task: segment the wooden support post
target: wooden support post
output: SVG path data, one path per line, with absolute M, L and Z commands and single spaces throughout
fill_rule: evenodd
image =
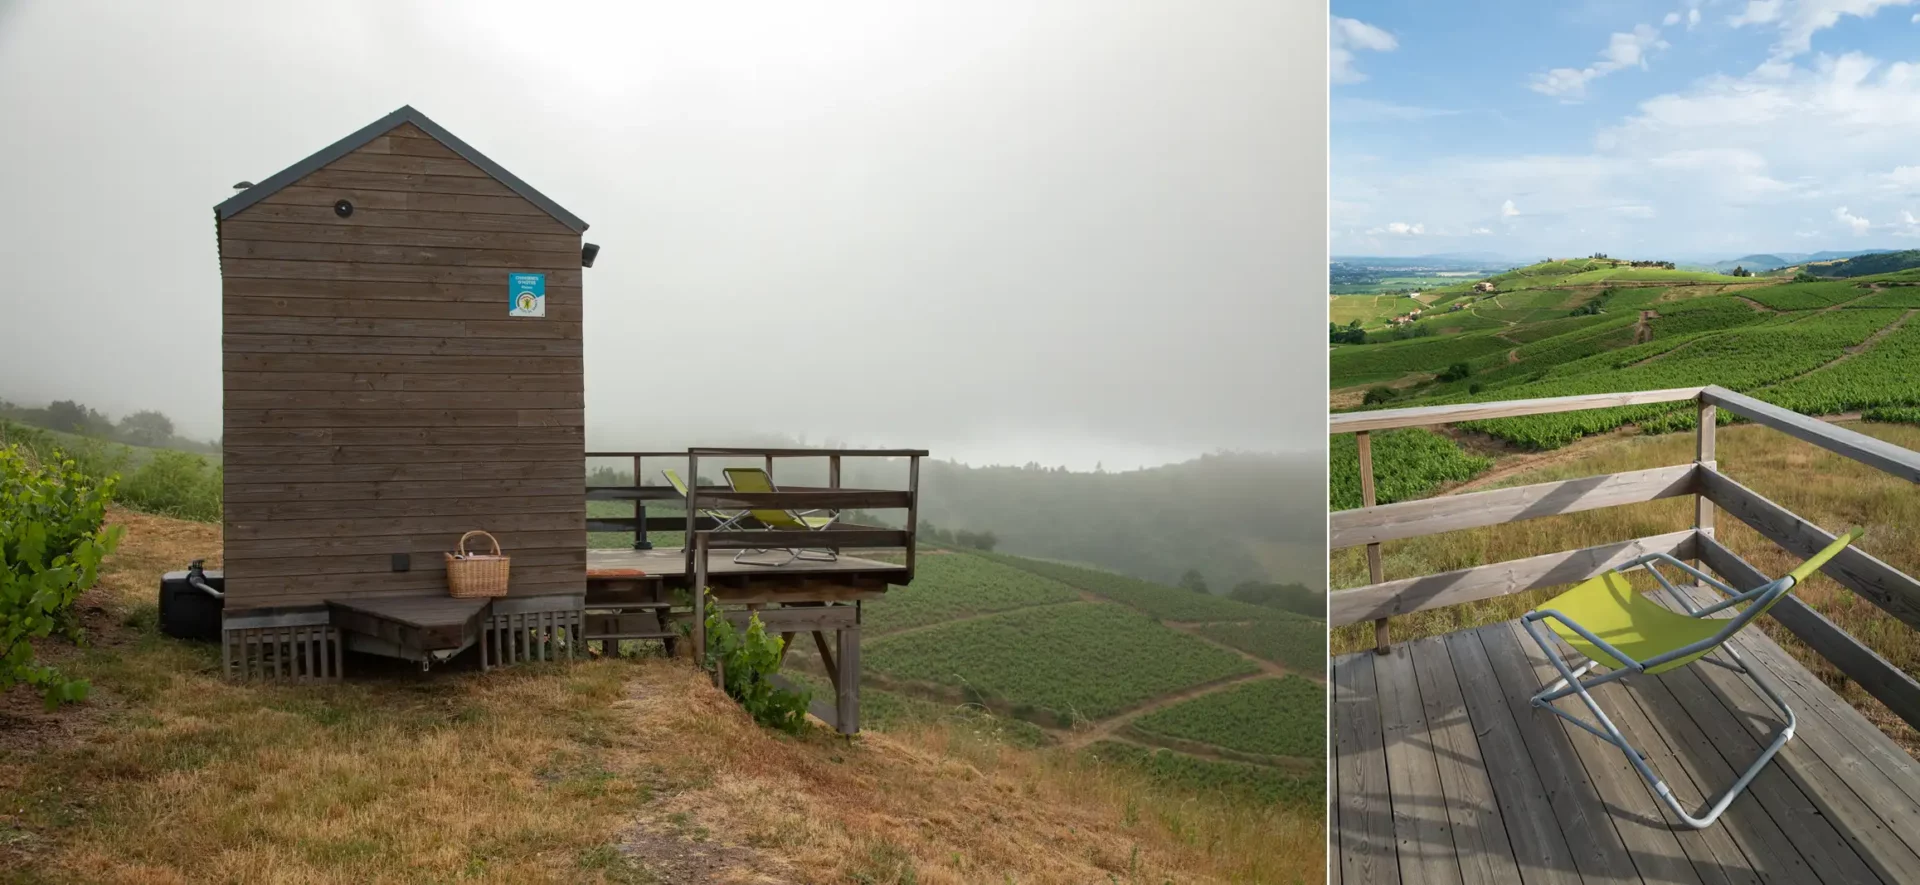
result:
M 1370 431 L 1356 432 L 1357 451 L 1363 506 L 1370 507 L 1376 505 L 1376 494 L 1372 461 Z M 1381 546 L 1378 542 L 1367 544 L 1366 553 L 1370 584 L 1378 584 L 1384 580 L 1381 559 Z M 1387 618 L 1383 617 L 1375 620 L 1376 653 L 1385 655 L 1390 651 L 1389 626 Z
M 649 550 L 653 547 L 648 536 L 646 507 L 644 499 L 635 498 L 634 507 L 636 523 L 633 550 Z M 639 454 L 633 457 L 633 484 L 638 493 L 643 485 L 642 458 Z
M 1696 464 L 1706 468 L 1714 468 L 1716 464 L 1716 433 L 1717 413 L 1716 406 L 1702 396 L 1698 406 L 1698 418 L 1696 456 Z M 1695 530 L 1709 537 L 1713 536 L 1714 506 L 1703 490 L 1696 494 L 1696 511 Z
M 905 529 L 907 541 L 905 556 L 905 565 L 907 570 L 906 581 L 910 583 L 914 574 L 917 546 L 917 519 L 919 460 L 917 456 L 910 456 L 909 477 L 909 504 Z
M 816 648 L 822 659 L 823 667 L 831 682 L 838 691 L 840 677 L 833 652 L 827 640 L 824 632 L 816 630 L 812 632 Z
M 689 534 L 694 543 L 688 545 L 694 560 L 693 580 L 690 587 L 693 597 L 694 614 L 691 634 L 693 655 L 698 666 L 705 667 L 706 641 L 706 581 L 707 577 L 706 534 L 697 532 Z
M 841 471 L 842 461 L 840 455 L 831 455 L 829 458 L 829 488 L 838 489 L 841 487 Z
M 859 700 L 860 628 L 857 624 L 837 630 L 839 650 L 837 664 L 838 678 L 836 682 L 836 718 L 839 733 L 849 735 L 858 732 Z

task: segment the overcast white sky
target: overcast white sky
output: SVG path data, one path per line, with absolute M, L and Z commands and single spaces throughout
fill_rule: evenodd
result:
M 1316 312 L 1326 271 L 1326 23 L 1324 6 L 1254 0 L 1206 3 L 1016 2 L 760 4 L 330 3 L 323 8 L 255 3 L 0 2 L 0 152 L 8 202 L 0 233 L 9 296 L 0 331 L 0 396 L 21 400 L 75 398 L 111 414 L 160 407 L 196 436 L 219 433 L 219 284 L 211 209 L 240 179 L 257 181 L 404 104 L 413 105 L 587 221 L 602 254 L 587 275 L 588 420 L 593 444 L 705 443 L 731 431 L 772 431 L 864 444 L 919 445 L 960 460 L 1135 467 L 1221 449 L 1312 452 L 1324 445 L 1324 358 Z M 860 380 L 857 396 L 785 395 L 763 382 L 812 374 Z M 690 379 L 755 379 L 738 398 L 695 397 Z

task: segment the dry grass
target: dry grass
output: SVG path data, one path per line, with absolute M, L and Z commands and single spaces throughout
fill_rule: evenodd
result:
M 98 589 L 86 599 L 95 648 L 59 654 L 71 672 L 94 680 L 94 699 L 48 716 L 16 691 L 0 710 L 0 881 L 133 883 L 508 882 L 1132 883 L 1317 882 L 1324 878 L 1324 823 L 1297 814 L 1170 792 L 1064 751 L 1015 749 L 953 725 L 842 740 L 820 729 L 797 740 L 760 729 L 690 666 L 656 659 L 358 679 L 335 686 L 245 686 L 219 679 L 216 650 L 157 637 L 151 600 L 158 573 L 219 548 L 217 528 L 116 512 L 131 530 Z
M 1920 490 L 1884 473 L 1764 427 L 1737 425 L 1718 429 L 1718 467 L 1732 478 L 1831 532 L 1859 524 L 1868 530 L 1861 547 L 1908 574 L 1920 574 Z M 1685 529 L 1692 525 L 1692 499 L 1684 497 L 1383 544 L 1383 567 L 1387 580 L 1433 573 Z M 1920 672 L 1920 633 L 1822 575 L 1794 591 L 1802 600 L 1907 672 Z M 1592 447 L 1580 459 L 1516 473 L 1491 487 L 1527 484 L 1683 463 L 1693 460 L 1693 434 L 1624 437 Z M 1565 588 L 1556 588 L 1394 618 L 1389 625 L 1396 642 L 1516 617 Z M 1911 752 L 1920 751 L 1920 735 L 1769 617 L 1761 626 L 1802 663 Z M 1717 538 L 1765 574 L 1781 575 L 1801 561 L 1725 513 L 1716 514 Z M 1352 548 L 1331 556 L 1332 587 L 1349 588 L 1367 584 L 1364 548 Z M 1901 446 L 1920 449 L 1920 427 L 1855 422 L 1850 428 Z M 1364 624 L 1335 629 L 1331 647 L 1336 654 L 1372 647 L 1372 626 Z

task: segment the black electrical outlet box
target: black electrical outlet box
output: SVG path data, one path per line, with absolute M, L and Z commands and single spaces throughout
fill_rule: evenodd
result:
M 391 567 L 393 572 L 405 572 L 410 571 L 411 565 L 411 558 L 410 553 L 404 552 L 393 553 Z

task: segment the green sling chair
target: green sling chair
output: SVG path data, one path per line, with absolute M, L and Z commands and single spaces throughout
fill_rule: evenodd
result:
M 715 530 L 725 530 L 735 527 L 736 523 L 747 516 L 747 511 L 729 512 L 701 508 L 700 514 L 714 520 L 719 524 Z M 685 499 L 689 497 L 688 486 L 675 470 L 663 469 L 662 473 L 672 487 Z M 691 521 L 687 530 L 692 531 Z
M 1794 734 L 1796 717 L 1758 668 L 1747 665 L 1728 640 L 1863 534 L 1856 528 L 1846 533 L 1785 576 L 1743 593 L 1670 555 L 1657 553 L 1639 557 L 1604 575 L 1590 579 L 1523 616 L 1522 625 L 1544 651 L 1561 677 L 1533 697 L 1531 705 L 1549 710 L 1621 749 L 1663 802 L 1692 829 L 1704 829 L 1712 824 Z M 1668 785 L 1652 771 L 1643 753 L 1631 745 L 1587 690 L 1633 673 L 1659 674 L 1691 663 L 1722 647 L 1734 663 L 1712 661 L 1747 676 L 1783 715 L 1785 727 L 1735 782 L 1697 817 L 1681 806 Z M 1663 561 L 1724 592 L 1729 598 L 1701 608 L 1671 584 L 1654 564 Z M 1643 565 L 1687 613 L 1675 612 L 1631 590 L 1624 572 Z M 1554 701 L 1576 693 L 1600 722 L 1598 727 L 1552 705 Z M 1556 636 L 1588 659 L 1578 667 L 1570 667 L 1555 641 Z M 1746 603 L 1732 618 L 1710 618 L 1706 616 Z M 1607 668 L 1603 676 L 1582 680 L 1597 666 Z M 1539 628 L 1544 621 L 1552 633 Z
M 748 511 L 754 519 L 772 530 L 795 531 L 822 531 L 834 524 L 838 518 L 837 511 L 825 516 L 811 515 L 819 511 L 796 512 L 782 509 L 753 509 Z M 837 561 L 837 553 L 831 549 L 809 551 L 804 549 L 788 548 L 786 559 L 777 561 L 754 560 L 747 557 L 772 552 L 767 549 L 743 550 L 733 558 L 736 563 L 772 566 L 783 566 L 796 560 L 827 562 Z M 767 472 L 760 468 L 727 468 L 722 471 L 734 491 L 756 493 L 776 492 L 776 488 Z

